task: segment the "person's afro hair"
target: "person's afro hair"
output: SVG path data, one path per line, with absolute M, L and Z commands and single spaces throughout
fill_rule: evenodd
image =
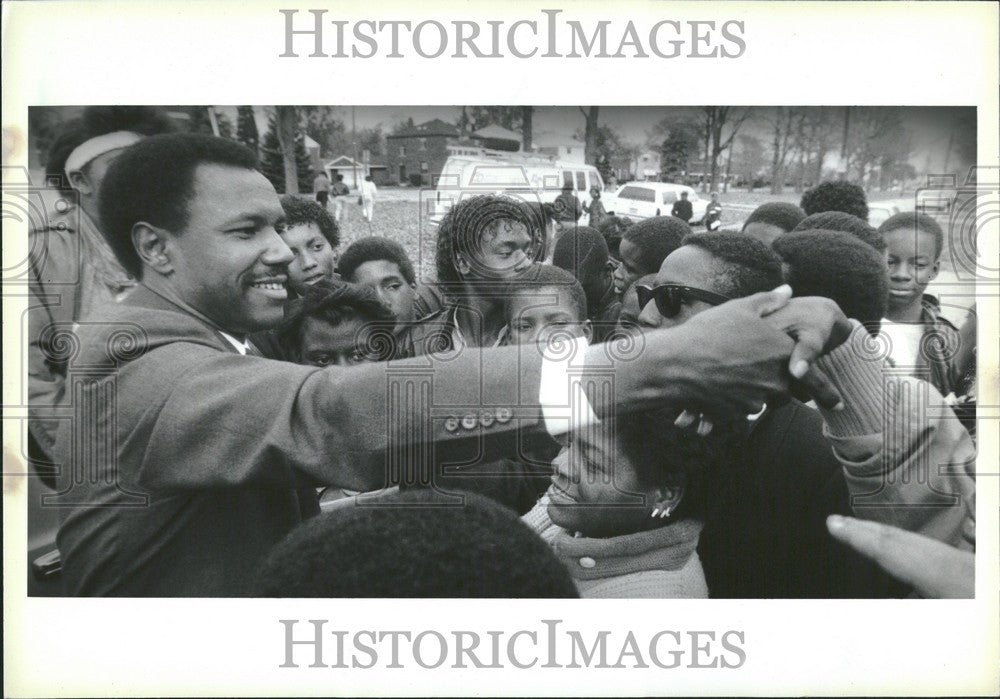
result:
M 508 196 L 487 194 L 467 198 L 454 205 L 442 219 L 438 228 L 436 257 L 437 281 L 443 285 L 456 285 L 462 282 L 462 276 L 456 266 L 457 255 L 473 256 L 480 245 L 481 236 L 492 229 L 499 221 L 512 221 L 520 223 L 526 227 L 529 235 L 534 242 L 534 262 L 543 258 L 545 251 L 544 232 L 546 228 L 546 222 L 543 216 L 544 207 L 538 207 Z
M 281 197 L 281 204 L 285 214 L 284 228 L 289 228 L 300 225 L 315 224 L 332 248 L 336 248 L 340 242 L 340 232 L 337 223 L 327 210 L 316 201 L 291 194 L 287 194 Z
M 685 222 L 673 216 L 658 216 L 644 219 L 627 229 L 624 233 L 622 239 L 637 247 L 640 252 L 640 271 L 645 274 L 658 272 L 663 260 L 681 245 L 681 240 L 692 232 L 690 226 Z
M 867 199 L 864 189 L 858 185 L 844 181 L 833 181 L 822 183 L 806 191 L 801 198 L 800 205 L 804 212 L 808 215 L 830 211 L 839 211 L 853 215 L 867 222 L 869 211 L 867 204 Z
M 712 282 L 713 290 L 732 299 L 739 298 L 774 289 L 782 284 L 782 272 L 780 259 L 768 246 L 754 238 L 737 234 L 712 232 L 713 233 L 694 233 L 684 238 L 682 245 L 693 245 L 705 250 L 724 264 L 724 270 Z
M 374 291 L 368 287 L 341 281 L 322 280 L 307 287 L 303 296 L 290 300 L 285 304 L 284 317 L 277 333 L 278 340 L 287 356 L 292 357 L 297 361 L 301 358 L 301 348 L 306 319 L 314 318 L 335 326 L 357 317 L 367 325 L 373 325 L 382 330 L 369 338 L 373 350 L 383 360 L 392 358 L 396 351 L 396 344 L 390 336 L 396 320 L 391 310 L 382 303 Z
M 744 222 L 742 230 L 752 223 L 763 223 L 775 226 L 786 232 L 793 230 L 807 215 L 800 207 L 788 202 L 768 202 L 757 207 Z
M 482 496 L 463 492 L 464 504 L 453 496 L 422 489 L 404 491 L 334 508 L 303 523 L 273 549 L 262 564 L 255 585 L 255 597 L 336 598 L 578 598 L 572 577 L 547 544 L 526 526 L 514 512 Z
M 928 233 L 934 237 L 935 243 L 935 259 L 939 258 L 942 252 L 944 244 L 944 234 L 942 228 L 934 218 L 926 214 L 912 212 L 902 212 L 894 215 L 881 224 L 878 229 L 879 235 L 902 229 L 913 232 L 920 231 Z
M 829 211 L 809 215 L 798 224 L 794 231 L 815 230 L 823 230 L 838 231 L 852 234 L 879 252 L 884 252 L 886 245 L 880 233 L 865 221 L 853 215 L 838 211 Z
M 827 230 L 802 230 L 779 237 L 772 246 L 785 264 L 785 280 L 792 288 L 794 296 L 817 296 L 833 299 L 847 317 L 858 320 L 872 333 L 876 333 L 887 310 L 889 287 L 884 258 L 880 253 L 857 237 L 848 232 Z
M 584 290 L 581 284 L 573 274 L 566 270 L 556 266 L 539 263 L 534 263 L 508 283 L 505 304 L 505 317 L 511 321 L 511 303 L 515 297 L 521 294 L 537 294 L 543 290 L 555 288 L 568 292 L 570 301 L 579 321 L 587 320 L 588 306 Z
M 348 281 L 352 281 L 353 276 L 358 267 L 367 262 L 384 260 L 397 265 L 406 282 L 412 286 L 416 284 L 414 268 L 402 245 L 395 241 L 382 237 L 373 236 L 359 239 L 346 248 L 339 260 L 338 270 L 342 277 Z

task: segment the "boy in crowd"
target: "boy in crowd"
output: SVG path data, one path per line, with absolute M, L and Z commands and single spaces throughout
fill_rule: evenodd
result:
M 569 272 L 578 280 L 586 295 L 586 318 L 590 321 L 593 331 L 592 342 L 602 342 L 615 330 L 621 305 L 614 290 L 613 275 L 614 265 L 610 262 L 607 245 L 603 236 L 592 227 L 580 227 L 572 231 L 565 232 L 556 244 L 553 259 L 553 265 Z
M 629 228 L 623 235 L 620 246 L 621 264 L 616 268 L 613 276 L 615 291 L 619 296 L 640 276 L 657 272 L 664 259 L 680 246 L 682 239 L 691 232 L 689 225 L 675 216 L 660 216 L 645 219 Z
M 867 198 L 864 189 L 858 185 L 844 181 L 833 181 L 822 183 L 806 191 L 801 198 L 800 205 L 806 215 L 831 211 L 839 211 L 853 215 L 866 222 L 868 218 Z
M 565 339 L 569 337 L 585 337 L 592 340 L 592 325 L 587 316 L 587 300 L 584 288 L 571 273 L 558 267 L 536 263 L 510 283 L 505 308 L 507 327 L 504 344 L 546 344 L 552 340 Z
M 657 275 L 655 274 L 644 275 L 631 284 L 622 296 L 621 308 L 617 325 L 617 333 L 634 333 L 639 327 L 639 317 L 642 309 L 639 305 L 637 290 L 639 286 L 656 287 L 655 283 Z
M 784 202 L 770 202 L 758 206 L 745 221 L 742 228 L 742 233 L 758 240 L 766 245 L 770 245 L 780 236 L 794 229 L 806 216 L 805 212 L 799 207 L 793 204 Z
M 809 215 L 795 227 L 795 231 L 821 230 L 838 231 L 849 233 L 861 240 L 880 253 L 885 251 L 885 243 L 878 231 L 866 222 L 853 215 L 837 211 L 829 211 Z
M 316 367 L 335 366 L 349 366 L 369 361 L 383 361 L 392 358 L 394 344 L 392 332 L 395 317 L 370 288 L 344 282 L 324 280 L 311 285 L 300 298 L 289 301 L 286 307 L 284 324 L 278 334 L 286 356 L 291 361 Z
M 307 200 L 295 195 L 286 195 L 281 198 L 281 204 L 286 216 L 281 236 L 295 257 L 288 266 L 288 285 L 293 293 L 302 297 L 310 286 L 321 281 L 332 281 L 337 279 L 337 248 L 341 239 L 337 224 L 325 207 L 316 202 Z
M 888 307 L 883 330 L 891 340 L 891 359 L 897 366 L 911 370 L 914 375 L 926 377 L 943 396 L 961 393 L 961 378 L 954 358 L 960 342 L 958 329 L 941 315 L 938 300 L 926 292 L 927 287 L 938 275 L 944 238 L 942 229 L 932 217 L 920 213 L 906 212 L 892 216 L 880 226 L 879 231 L 886 245 L 889 285 Z
M 465 347 L 488 347 L 498 345 L 505 325 L 504 306 L 508 281 L 522 272 L 543 253 L 538 219 L 527 205 L 513 198 L 497 195 L 480 195 L 461 201 L 452 207 L 441 222 L 438 232 L 436 262 L 439 288 L 447 297 L 448 305 L 405 330 L 401 338 L 405 353 L 416 355 L 455 350 Z
M 399 243 L 382 237 L 367 237 L 355 241 L 344 251 L 339 264 L 339 272 L 345 281 L 369 287 L 374 290 L 381 302 L 391 310 L 396 320 L 396 332 L 400 331 L 414 321 L 414 302 L 416 287 L 414 269 L 405 251 Z

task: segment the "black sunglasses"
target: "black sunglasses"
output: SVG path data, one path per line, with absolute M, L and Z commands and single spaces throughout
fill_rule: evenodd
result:
M 655 301 L 657 309 L 664 318 L 671 318 L 677 316 L 683 303 L 698 300 L 716 306 L 731 300 L 723 295 L 691 287 L 673 284 L 665 284 L 654 287 L 643 285 L 636 285 L 636 291 L 640 309 L 644 309 L 650 301 Z

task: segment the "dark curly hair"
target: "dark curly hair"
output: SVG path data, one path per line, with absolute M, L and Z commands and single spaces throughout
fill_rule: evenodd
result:
M 440 223 L 437 238 L 436 263 L 438 283 L 444 285 L 458 285 L 463 279 L 456 266 L 456 256 L 460 253 L 470 254 L 478 247 L 481 236 L 492 229 L 500 221 L 514 221 L 524 225 L 535 244 L 534 261 L 541 260 L 545 253 L 543 241 L 545 226 L 541 207 L 534 207 L 521 200 L 506 196 L 492 195 L 477 195 L 460 201 L 451 208 Z
M 413 266 L 404 249 L 398 242 L 382 237 L 373 237 L 360 238 L 348 246 L 339 259 L 338 270 L 343 278 L 350 281 L 358 267 L 367 262 L 381 260 L 395 263 L 408 284 L 415 285 L 416 281 Z
M 831 211 L 839 211 L 853 215 L 867 222 L 869 212 L 867 204 L 867 199 L 864 189 L 858 185 L 844 181 L 824 182 L 806 191 L 801 198 L 800 205 L 807 215 Z
M 887 312 L 889 288 L 885 262 L 882 255 L 859 238 L 847 232 L 828 230 L 802 230 L 787 234 L 774 241 L 773 248 L 785 264 L 785 281 L 792 287 L 794 296 L 818 296 L 831 299 L 837 303 L 846 316 L 858 320 L 872 333 L 878 333 L 880 322 Z
M 306 521 L 275 546 L 263 562 L 255 584 L 255 596 L 317 598 L 360 597 L 373 598 L 574 598 L 579 597 L 571 576 L 546 542 L 529 529 L 513 511 L 483 496 L 462 492 L 463 502 L 428 489 L 414 489 L 378 497 L 362 506 L 350 502 Z
M 197 167 L 203 164 L 257 170 L 257 158 L 255 153 L 233 140 L 200 134 L 175 133 L 151 136 L 128 147 L 113 161 L 104 179 L 99 196 L 99 201 L 104 235 L 122 266 L 137 279 L 142 276 L 142 262 L 133 245 L 131 234 L 134 225 L 141 220 L 168 230 L 178 231 L 187 224 L 188 204 Z
M 340 244 L 340 231 L 336 222 L 326 209 L 315 201 L 310 199 L 305 199 L 295 195 L 287 194 L 281 197 L 281 204 L 285 214 L 284 228 L 311 223 L 315 224 L 333 249 Z
M 793 230 L 807 215 L 799 206 L 785 202 L 768 202 L 757 207 L 744 222 L 742 230 L 746 229 L 751 223 L 763 223 L 775 226 L 786 232 Z
M 692 518 L 702 520 L 737 464 L 737 447 L 748 434 L 747 420 L 716 424 L 709 435 L 701 437 L 692 430 L 674 427 L 677 410 L 658 409 L 630 414 L 627 419 L 616 419 L 617 438 L 624 454 L 637 474 L 640 485 L 645 488 L 661 487 L 682 477 L 685 485 L 684 497 L 673 514 L 674 519 Z
M 619 250 L 621 241 L 625 231 L 633 225 L 633 221 L 625 217 L 617 216 L 607 216 L 598 224 L 598 229 L 604 237 L 608 247 L 609 255 L 617 259 L 621 258 Z
M 782 274 L 781 261 L 769 247 L 754 238 L 730 233 L 695 233 L 683 238 L 682 245 L 692 245 L 702 248 L 718 259 L 726 263 L 725 268 L 712 282 L 713 291 L 734 299 L 773 289 L 782 284 Z
M 579 321 L 585 321 L 588 316 L 587 300 L 583 288 L 578 280 L 568 271 L 556 266 L 539 263 L 535 263 L 508 283 L 504 309 L 505 316 L 509 322 L 511 318 L 511 303 L 518 294 L 537 292 L 544 289 L 553 288 L 566 289 L 569 293 L 570 299 Z
M 668 255 L 679 247 L 683 238 L 692 232 L 690 226 L 680 219 L 672 216 L 658 216 L 644 219 L 630 227 L 624 233 L 622 239 L 637 247 L 640 251 L 640 271 L 645 274 L 658 272 L 663 261 Z
M 594 298 L 588 298 L 588 303 L 596 308 L 600 301 L 600 295 L 605 290 L 600 281 L 607 280 L 609 253 L 605 238 L 595 229 L 588 226 L 580 226 L 562 233 L 556 243 L 553 254 L 552 264 L 572 274 Z
M 873 227 L 866 222 L 853 215 L 837 211 L 828 211 L 810 215 L 801 221 L 794 230 L 796 231 L 819 230 L 839 231 L 852 234 L 879 252 L 883 252 L 886 246 L 881 234 Z
M 334 326 L 356 318 L 364 322 L 391 329 L 395 324 L 395 316 L 379 299 L 374 291 L 368 287 L 341 281 L 322 280 L 308 287 L 303 296 L 291 300 L 286 303 L 283 322 L 277 331 L 277 339 L 286 355 L 298 361 L 301 357 L 302 336 L 306 319 L 315 318 Z M 379 343 L 379 350 L 385 348 L 385 356 L 379 356 L 380 360 L 390 359 L 395 352 L 395 348 L 390 349 Z
M 877 230 L 880 235 L 893 231 L 903 229 L 914 232 L 921 231 L 931 234 L 935 241 L 935 259 L 939 258 L 942 252 L 944 243 L 944 234 L 942 228 L 934 218 L 926 214 L 914 212 L 903 212 L 894 215 L 881 224 Z

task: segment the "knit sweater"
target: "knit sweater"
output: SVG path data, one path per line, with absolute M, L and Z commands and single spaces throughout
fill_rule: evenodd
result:
M 547 542 L 569 571 L 582 598 L 708 598 L 708 590 L 700 560 L 695 550 L 702 524 L 693 520 L 681 520 L 652 530 L 610 538 L 577 537 L 552 522 L 548 515 L 549 499 L 546 495 L 521 519 Z

